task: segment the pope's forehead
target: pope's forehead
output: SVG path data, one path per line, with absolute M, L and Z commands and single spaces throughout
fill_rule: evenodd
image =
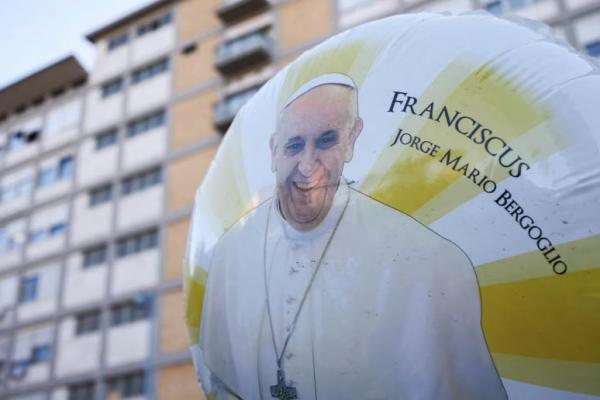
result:
M 338 126 L 347 122 L 353 119 L 353 112 L 355 96 L 355 91 L 351 87 L 333 84 L 326 84 L 314 88 L 300 96 L 296 99 L 283 110 L 280 116 L 278 130 L 287 132 L 291 130 L 304 129 L 312 127 L 316 128 L 330 126 Z

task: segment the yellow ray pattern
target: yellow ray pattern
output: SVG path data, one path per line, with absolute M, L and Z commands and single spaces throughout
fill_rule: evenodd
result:
M 317 49 L 305 54 L 289 66 L 283 85 L 279 93 L 278 102 L 278 113 L 289 97 L 301 86 L 308 81 L 320 75 L 328 73 L 342 73 L 348 75 L 358 87 L 360 87 L 381 49 L 388 42 L 383 38 L 367 40 L 358 38 L 346 38 L 345 42 L 341 43 L 326 49 Z
M 202 184 L 201 190 L 198 196 L 197 203 L 203 206 L 197 207 L 198 217 L 203 225 L 203 229 L 210 231 L 217 237 L 234 224 L 240 217 L 252 208 L 252 199 L 248 185 L 244 167 L 240 127 L 241 116 L 237 115 L 226 135 L 225 140 L 219 148 L 212 165 Z
M 202 184 L 202 189 L 199 193 L 196 200 L 195 214 L 192 223 L 192 231 L 196 226 L 201 226 L 204 232 L 209 232 L 214 238 L 218 237 L 227 229 L 236 222 L 239 217 L 252 208 L 252 202 L 243 165 L 240 132 L 240 117 L 236 117 L 227 134 L 224 144 L 220 148 L 213 162 L 218 165 L 212 165 Z M 188 247 L 185 259 L 183 276 L 185 317 L 190 343 L 196 345 L 199 341 L 199 336 L 201 313 L 204 296 L 207 274 L 199 258 L 207 250 L 203 243 L 193 243 L 194 247 L 202 246 L 199 252 L 195 247 L 193 251 Z M 207 239 L 191 233 L 190 237 L 197 241 Z M 202 203 L 202 207 L 196 206 Z
M 194 271 L 193 275 L 189 276 L 185 276 L 183 280 L 184 292 L 185 321 L 189 340 L 191 344 L 199 344 L 199 337 L 201 314 L 207 277 L 206 271 L 201 266 L 189 266 L 188 269 Z
M 508 170 L 498 165 L 497 160 L 486 153 L 483 146 L 476 144 L 445 124 L 443 117 L 437 122 L 425 117 L 421 117 L 406 113 L 400 127 L 403 131 L 440 145 L 440 150 L 435 158 L 408 147 L 398 144 L 383 151 L 361 186 L 361 190 L 380 201 L 411 215 L 427 225 L 483 191 L 461 173 L 440 162 L 441 156 L 451 148 L 451 158 L 462 156 L 460 166 L 469 163 L 469 173 L 474 168 L 498 182 L 508 177 Z M 473 118 L 507 142 L 530 164 L 564 148 L 567 142 L 553 130 L 549 113 L 528 101 L 528 96 L 514 87 L 501 76 L 484 66 L 474 71 L 459 63 L 453 63 L 448 66 L 430 88 L 420 96 L 415 111 L 422 111 L 431 101 L 435 102 L 434 117 L 440 112 L 442 105 L 446 106 L 452 116 L 456 110 Z M 390 138 L 390 144 L 394 137 L 394 133 Z
M 496 366 L 503 376 L 510 379 L 522 381 L 532 384 L 549 387 L 565 391 L 585 393 L 595 395 L 600 395 L 600 363 L 588 363 L 556 360 L 530 357 L 498 353 L 492 353 L 493 358 Z
M 600 363 L 600 286 L 600 263 L 597 258 L 594 264 L 589 264 L 587 269 L 567 273 L 561 276 L 553 275 L 505 283 L 499 283 L 481 287 L 482 315 L 482 325 L 487 342 L 491 352 L 508 355 L 566 362 L 583 363 L 581 371 L 577 370 L 575 363 L 568 371 L 572 376 L 586 376 L 590 368 L 597 368 Z M 518 363 L 504 363 L 496 361 L 500 374 L 509 378 L 556 388 L 582 391 L 584 386 L 562 387 L 552 374 L 546 375 L 536 372 L 536 379 L 532 380 L 526 366 Z
M 542 277 L 555 276 L 550 266 L 544 259 L 543 255 L 537 250 L 497 260 L 477 266 L 475 270 L 480 287 L 525 280 Z M 568 264 L 568 274 L 600 266 L 600 234 L 560 244 L 554 246 L 559 254 Z

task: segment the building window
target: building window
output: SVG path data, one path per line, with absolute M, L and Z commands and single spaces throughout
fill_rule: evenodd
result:
M 21 180 L 0 190 L 0 203 L 8 202 L 16 198 L 28 196 L 31 192 L 33 184 L 32 183 L 32 179 L 28 177 Z
M 34 142 L 39 138 L 40 134 L 40 130 L 35 130 L 27 132 L 20 130 L 9 133 L 8 138 L 8 147 L 7 145 L 8 150 L 16 150 Z
M 21 232 L 8 233 L 6 229 L 0 227 L 0 253 L 19 250 L 25 241 L 26 235 Z
M 36 229 L 32 231 L 31 231 L 29 237 L 30 235 L 29 239 L 30 243 L 33 243 L 38 242 L 45 238 L 46 234 L 46 229 Z
M 149 318 L 152 310 L 152 297 L 148 295 L 141 295 L 129 301 L 113 305 L 110 310 L 111 314 L 111 326 L 117 326 Z
M 38 185 L 42 187 L 45 186 L 52 184 L 55 180 L 54 168 L 52 167 L 46 167 L 41 170 L 38 175 Z
M 122 239 L 117 242 L 117 252 L 116 256 L 120 258 L 139 253 L 156 247 L 158 243 L 158 230 L 152 230 L 147 232 L 127 237 Z
M 495 15 L 501 15 L 502 13 L 502 4 L 501 0 L 494 0 L 485 4 L 484 7 L 485 10 Z
M 117 93 L 121 91 L 123 87 L 123 80 L 122 78 L 118 78 L 114 80 L 113 80 L 102 85 L 101 90 L 102 97 L 107 97 L 113 94 Z
M 31 355 L 29 362 L 30 365 L 44 362 L 50 359 L 50 344 L 39 344 L 41 345 L 36 345 L 32 348 Z
M 68 400 L 94 400 L 94 396 L 95 386 L 93 382 L 86 382 L 82 383 L 79 383 L 68 387 Z
M 160 167 L 140 174 L 125 178 L 121 184 L 121 193 L 125 196 L 145 189 L 158 184 L 161 182 L 161 169 Z
M 100 150 L 105 148 L 115 143 L 116 143 L 117 137 L 117 129 L 115 128 L 108 131 L 100 134 L 96 136 L 95 141 L 95 146 L 96 150 Z
M 160 126 L 164 125 L 165 121 L 165 112 L 162 110 L 155 113 L 146 116 L 140 119 L 133 121 L 128 124 L 127 131 L 127 137 L 130 138 L 149 131 Z
M 61 158 L 59 162 L 58 169 L 58 177 L 59 179 L 63 179 L 71 177 L 73 172 L 74 164 L 74 160 L 73 156 L 66 156 L 62 158 Z
M 92 207 L 104 203 L 109 202 L 112 198 L 112 185 L 108 184 L 98 188 L 92 189 L 89 193 L 89 206 Z
M 261 88 L 258 86 L 227 96 L 221 102 L 217 104 L 215 111 L 215 115 L 217 119 L 221 120 L 225 120 L 232 119 L 244 104 Z
M 64 223 L 58 223 L 51 225 L 48 231 L 49 232 L 49 236 L 56 236 L 64 234 L 66 229 L 66 224 Z
M 172 19 L 172 14 L 169 12 L 159 17 L 149 21 L 139 26 L 137 30 L 137 35 L 142 36 L 146 34 L 157 30 L 166 25 L 170 23 Z
M 164 72 L 168 69 L 169 65 L 168 59 L 164 59 L 143 68 L 137 70 L 132 73 L 132 84 L 134 85 L 143 81 L 151 78 L 159 74 Z
M 104 244 L 100 246 L 84 250 L 83 255 L 83 268 L 89 268 L 98 265 L 102 264 L 106 261 L 107 257 L 107 245 Z
M 20 286 L 19 291 L 19 302 L 22 303 L 33 301 L 37 298 L 38 280 L 38 275 L 33 275 L 31 276 L 26 276 L 21 278 Z
M 122 32 L 124 33 L 119 34 L 108 39 L 108 49 L 109 51 L 119 47 L 127 43 L 129 38 L 127 32 Z
M 100 325 L 100 315 L 101 315 L 99 310 L 94 310 L 94 311 L 83 313 L 76 316 L 76 327 L 75 331 L 76 335 L 82 335 L 88 333 L 94 332 L 98 330 Z
M 72 176 L 74 167 L 74 160 L 73 156 L 69 155 L 61 158 L 56 166 L 48 166 L 41 169 L 38 174 L 38 185 L 41 187 L 47 186 L 59 180 L 70 178 Z
M 47 228 L 41 228 L 32 230 L 29 234 L 29 243 L 35 243 L 41 241 L 47 237 L 51 237 L 61 235 L 65 233 L 66 227 L 65 223 L 59 222 L 61 223 L 56 223 Z
M 598 40 L 585 45 L 585 49 L 588 55 L 592 56 L 593 57 L 600 57 L 600 40 Z

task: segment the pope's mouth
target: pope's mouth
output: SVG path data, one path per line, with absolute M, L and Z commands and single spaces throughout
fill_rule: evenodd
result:
M 308 192 L 318 187 L 318 183 L 316 182 L 301 182 L 295 181 L 294 183 L 293 181 L 293 186 L 298 190 L 304 192 Z

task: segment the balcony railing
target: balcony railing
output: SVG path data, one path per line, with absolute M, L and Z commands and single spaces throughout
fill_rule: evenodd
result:
M 223 0 L 220 6 L 217 10 L 217 14 L 223 23 L 229 23 L 249 14 L 257 12 L 267 8 L 271 5 L 268 0 Z
M 213 126 L 223 134 L 228 129 L 236 114 L 241 108 L 258 90 L 261 86 L 258 86 L 224 98 L 215 106 L 213 117 Z
M 225 74 L 229 74 L 254 65 L 270 60 L 272 56 L 272 42 L 265 32 L 257 32 L 223 43 L 215 49 L 215 67 Z

